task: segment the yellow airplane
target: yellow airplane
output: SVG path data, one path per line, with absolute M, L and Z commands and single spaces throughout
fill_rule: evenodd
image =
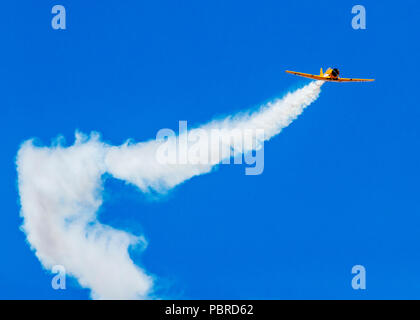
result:
M 321 75 L 315 75 L 298 72 L 290 71 L 285 70 L 288 73 L 308 78 L 312 79 L 325 81 L 340 82 L 363 82 L 374 81 L 374 79 L 368 79 L 346 78 L 340 78 L 339 76 L 340 72 L 337 68 L 331 69 L 333 68 L 328 68 L 326 72 L 324 74 L 322 69 L 321 67 L 320 74 Z

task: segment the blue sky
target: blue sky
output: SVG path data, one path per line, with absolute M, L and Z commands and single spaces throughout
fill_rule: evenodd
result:
M 0 225 L 1 260 L 0 273 L 0 299 L 88 299 L 90 290 L 80 288 L 75 280 L 68 280 L 67 290 L 57 291 L 51 288 L 51 274 L 42 268 L 19 228 L 21 224 L 15 157 L 22 142 L 35 136 L 46 146 L 60 134 L 72 145 L 75 130 L 100 132 L 104 141 L 118 146 L 129 138 L 139 141 L 153 138 L 161 127 L 177 130 L 179 120 L 186 120 L 194 126 L 218 117 L 257 106 L 310 82 L 284 73 L 285 69 L 317 73 L 320 67 L 340 67 L 342 77 L 374 77 L 376 82 L 365 84 L 325 84 L 318 100 L 278 136 L 265 144 L 265 169 L 261 176 L 244 176 L 244 166 L 222 166 L 213 173 L 194 178 L 179 186 L 161 201 L 152 201 L 133 187 L 112 179 L 106 181 L 105 202 L 99 214 L 99 221 L 133 232 L 142 232 L 150 244 L 144 253 L 132 252 L 132 258 L 157 278 L 155 292 L 159 297 L 185 299 L 353 299 L 420 298 L 420 271 L 419 128 L 420 115 L 416 83 L 419 72 L 418 56 L 419 4 L 415 1 L 288 1 L 93 1 L 22 1 L 1 4 L 0 26 L 3 31 L 0 70 L 1 132 L 3 139 L 0 161 L 2 206 Z M 351 286 L 351 267 L 357 264 L 366 266 L 368 289 L 355 291 Z M 51 8 L 56 4 L 65 5 L 67 13 L 67 30 L 53 30 Z M 351 8 L 356 4 L 364 5 L 367 12 L 367 30 L 353 30 Z

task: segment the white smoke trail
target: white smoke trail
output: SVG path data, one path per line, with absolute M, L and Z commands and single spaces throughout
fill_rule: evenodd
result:
M 220 157 L 214 156 L 218 159 L 210 164 L 185 165 L 177 162 L 177 159 L 169 159 L 169 164 L 165 165 L 156 162 L 156 154 L 160 145 L 158 141 L 153 140 L 145 143 L 127 144 L 120 146 L 111 147 L 106 156 L 105 160 L 108 172 L 115 177 L 133 183 L 143 191 L 147 191 L 149 187 L 159 191 L 171 188 L 194 176 L 209 172 L 215 164 L 220 163 L 223 159 L 222 154 L 231 154 L 227 152 L 220 152 Z M 262 107 L 256 112 L 249 114 L 231 117 L 211 122 L 198 128 L 189 131 L 189 135 L 199 135 L 198 131 L 204 131 L 208 132 L 214 129 L 221 129 L 227 138 L 242 134 L 246 130 L 264 129 L 264 135 L 257 140 L 255 146 L 244 145 L 244 152 L 260 147 L 262 142 L 270 139 L 278 133 L 300 115 L 307 106 L 318 98 L 323 81 L 314 81 L 304 87 L 293 92 Z M 229 149 L 233 146 L 230 139 L 222 139 L 227 143 L 221 148 Z M 171 148 L 178 149 L 177 138 L 173 138 Z M 189 139 L 181 134 L 178 139 Z M 210 151 L 214 152 L 219 148 L 212 147 Z M 178 152 L 170 152 L 170 154 L 178 154 Z
M 92 289 L 92 298 L 109 299 L 149 299 L 153 283 L 152 277 L 133 263 L 128 253 L 128 248 L 136 244 L 145 244 L 144 238 L 101 224 L 97 219 L 96 213 L 102 202 L 102 177 L 106 173 L 131 183 L 146 192 L 150 189 L 164 191 L 194 176 L 209 172 L 213 166 L 223 160 L 225 154 L 217 155 L 212 163 L 204 164 L 162 164 L 155 160 L 161 142 L 153 140 L 142 143 L 122 145 L 117 147 L 107 145 L 101 142 L 98 135 L 92 135 L 88 138 L 76 133 L 76 140 L 73 146 L 36 147 L 31 140 L 26 142 L 20 148 L 17 159 L 18 182 L 21 205 L 21 214 L 24 220 L 22 227 L 29 243 L 44 267 L 51 270 L 54 265 L 63 265 L 68 273 L 77 278 L 81 286 Z M 246 129 L 264 129 L 264 137 L 258 137 L 255 145 L 245 145 L 240 151 L 247 152 L 258 147 L 264 142 L 277 134 L 303 112 L 304 108 L 317 99 L 323 81 L 317 81 L 264 106 L 258 112 L 215 121 L 189 132 L 193 135 L 216 128 L 221 129 L 229 138 Z M 177 148 L 176 137 L 170 141 L 170 148 Z M 227 143 L 223 147 L 230 150 L 232 146 Z M 183 132 L 178 138 L 182 140 Z

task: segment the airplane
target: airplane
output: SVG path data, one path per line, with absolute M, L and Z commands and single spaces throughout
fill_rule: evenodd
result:
M 325 81 L 338 82 L 367 82 L 374 81 L 374 79 L 368 79 L 346 78 L 340 78 L 339 76 L 340 72 L 337 68 L 331 69 L 333 68 L 328 68 L 326 72 L 324 74 L 322 69 L 321 67 L 320 74 L 321 75 L 315 75 L 298 72 L 290 71 L 286 70 L 286 72 L 292 74 L 312 79 Z

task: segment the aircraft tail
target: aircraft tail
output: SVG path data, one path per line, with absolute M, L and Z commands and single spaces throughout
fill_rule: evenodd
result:
M 325 75 L 323 73 L 323 69 L 321 67 L 320 72 L 320 76 L 321 76 Z

